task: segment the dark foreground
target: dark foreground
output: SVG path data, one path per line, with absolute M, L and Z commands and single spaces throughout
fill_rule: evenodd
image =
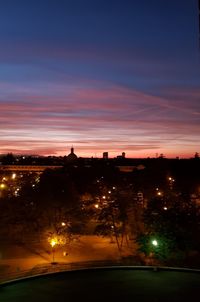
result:
M 155 271 L 151 270 L 115 268 L 113 269 L 106 268 L 102 269 L 94 269 L 78 271 L 65 272 L 41 277 L 37 277 L 23 281 L 19 281 L 5 285 L 1 285 L 0 290 L 0 302 L 37 301 L 37 302 L 44 301 L 103 301 L 141 301 L 155 301 L 199 301 L 200 297 L 199 289 L 200 287 L 200 274 L 193 272 L 187 272 L 164 270 Z

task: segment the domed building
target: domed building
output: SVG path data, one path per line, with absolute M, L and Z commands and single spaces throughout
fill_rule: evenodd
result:
M 72 146 L 71 151 L 71 152 L 67 157 L 67 161 L 71 161 L 70 162 L 77 160 L 78 157 L 77 156 L 74 152 L 74 148 Z

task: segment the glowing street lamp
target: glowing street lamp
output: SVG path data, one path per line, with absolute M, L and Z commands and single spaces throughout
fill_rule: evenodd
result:
M 151 241 L 153 242 L 151 242 L 153 246 L 157 247 L 158 246 L 158 242 L 155 238 L 154 240 Z
M 50 241 L 50 244 L 52 248 L 52 263 L 54 263 L 55 259 L 54 261 L 55 256 L 54 258 L 54 252 L 55 254 L 54 248 L 58 243 L 57 239 L 56 238 L 52 238 Z
M 51 239 L 50 243 L 53 248 L 57 243 L 57 240 L 55 239 Z

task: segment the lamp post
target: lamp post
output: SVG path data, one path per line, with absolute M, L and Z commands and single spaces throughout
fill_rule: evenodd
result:
M 55 257 L 54 252 L 55 252 L 54 248 L 57 243 L 57 240 L 54 238 L 52 238 L 50 242 L 50 244 L 52 248 L 52 264 L 55 263 L 54 259 Z

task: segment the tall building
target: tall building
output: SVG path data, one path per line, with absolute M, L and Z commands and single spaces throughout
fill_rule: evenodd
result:
M 103 159 L 108 159 L 108 152 L 103 152 Z

